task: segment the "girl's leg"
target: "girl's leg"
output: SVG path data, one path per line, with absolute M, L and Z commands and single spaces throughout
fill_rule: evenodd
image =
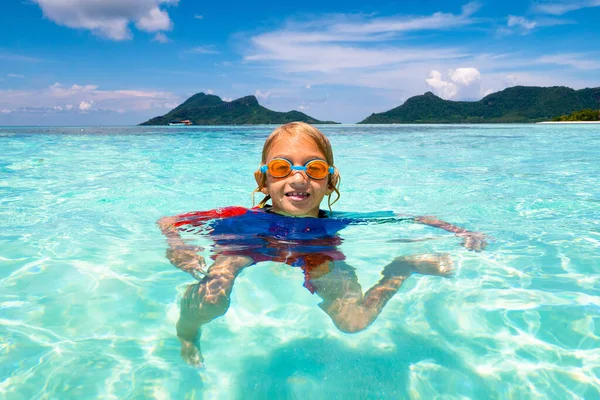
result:
M 324 301 L 319 305 L 331 318 L 337 328 L 346 333 L 360 332 L 373 323 L 386 304 L 396 293 L 407 278 L 413 273 L 418 273 L 445 276 L 452 272 L 452 261 L 448 255 L 440 254 L 430 254 L 428 255 L 399 257 L 386 266 L 382 272 L 383 278 L 366 292 L 363 297 L 361 288 L 353 268 L 342 262 L 336 262 L 332 273 L 315 280 L 312 284 L 316 287 L 316 292 Z
M 249 257 L 233 256 L 219 256 L 208 270 L 208 274 L 199 282 L 188 287 L 181 301 L 180 317 L 177 323 L 177 335 L 182 344 L 181 355 L 187 363 L 201 366 L 203 361 L 200 349 L 200 327 L 225 313 L 230 306 L 230 296 L 235 278 L 246 267 L 251 265 L 252 261 Z

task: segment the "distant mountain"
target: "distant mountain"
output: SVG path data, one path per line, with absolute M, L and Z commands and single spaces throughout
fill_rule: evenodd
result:
M 301 121 L 313 124 L 335 124 L 335 122 L 318 120 L 298 111 L 278 112 L 270 110 L 260 105 L 255 96 L 247 96 L 228 102 L 223 101 L 219 96 L 202 93 L 197 93 L 163 116 L 155 117 L 139 125 L 167 125 L 171 122 L 190 120 L 193 125 L 245 125 L 268 124 L 281 124 L 296 121 Z
M 600 88 L 589 88 L 578 90 L 565 87 L 533 87 L 515 86 L 489 95 L 478 101 L 468 102 L 443 100 L 430 92 L 409 98 L 404 104 L 386 112 L 371 115 L 359 123 L 366 124 L 413 123 L 523 123 L 547 121 L 559 116 L 583 109 L 600 109 Z

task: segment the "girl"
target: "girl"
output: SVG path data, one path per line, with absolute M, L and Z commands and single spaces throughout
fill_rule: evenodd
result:
M 340 174 L 334 164 L 333 152 L 329 141 L 316 127 L 300 122 L 294 122 L 279 127 L 268 137 L 264 145 L 260 167 L 254 174 L 258 187 L 253 191 L 266 195 L 256 208 L 249 209 L 234 207 L 161 218 L 158 223 L 169 244 L 166 256 L 172 264 L 196 277 L 200 282 L 189 286 L 182 300 L 180 318 L 177 324 L 177 334 L 182 344 L 182 356 L 190 364 L 201 365 L 203 361 L 199 345 L 200 327 L 227 311 L 235 278 L 244 268 L 262 261 L 274 261 L 300 267 L 305 275 L 304 286 L 324 300 L 319 305 L 329 316 L 339 330 L 349 333 L 361 331 L 371 324 L 412 272 L 445 276 L 452 272 L 452 262 L 448 256 L 439 254 L 398 257 L 383 268 L 381 280 L 364 293 L 357 279 L 354 268 L 346 263 L 344 254 L 337 248 L 341 242 L 337 232 L 349 224 L 361 222 L 357 219 L 341 218 L 328 218 L 329 214 L 321 209 L 321 202 L 327 196 L 329 209 L 339 198 Z M 204 258 L 198 254 L 200 248 L 186 245 L 178 231 L 189 231 L 206 226 L 215 243 L 213 262 L 206 273 Z M 417 217 L 410 220 L 444 229 L 462 237 L 464 246 L 471 250 L 480 251 L 486 246 L 483 234 L 468 231 L 432 217 Z

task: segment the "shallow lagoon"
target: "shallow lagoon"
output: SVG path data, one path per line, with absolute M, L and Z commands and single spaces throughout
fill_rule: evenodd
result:
M 259 398 L 435 398 L 596 398 L 600 396 L 600 162 L 600 125 L 454 125 L 372 126 L 340 125 L 321 127 L 331 139 L 342 178 L 342 197 L 333 210 L 366 212 L 388 210 L 415 215 L 433 215 L 495 238 L 483 253 L 466 252 L 458 238 L 434 228 L 408 223 L 352 226 L 342 231 L 343 250 L 365 290 L 379 280 L 382 267 L 397 255 L 449 252 L 457 268 L 453 278 L 412 275 L 367 331 L 350 335 L 339 332 L 318 305 L 321 300 L 304 289 L 302 271 L 287 265 L 266 262 L 247 269 L 236 280 L 228 313 L 204 327 L 201 341 L 206 368 L 196 369 L 182 362 L 175 330 L 181 297 L 193 278 L 171 266 L 165 257 L 166 243 L 154 223 L 160 216 L 230 205 L 250 206 L 254 171 L 258 165 L 262 143 L 273 127 L 216 127 L 0 128 L 0 398 Z

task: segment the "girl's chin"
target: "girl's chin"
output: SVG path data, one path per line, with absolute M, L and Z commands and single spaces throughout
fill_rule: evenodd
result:
M 291 206 L 280 208 L 273 208 L 273 212 L 282 215 L 296 217 L 318 217 L 318 210 L 311 210 L 307 208 L 303 208 Z

